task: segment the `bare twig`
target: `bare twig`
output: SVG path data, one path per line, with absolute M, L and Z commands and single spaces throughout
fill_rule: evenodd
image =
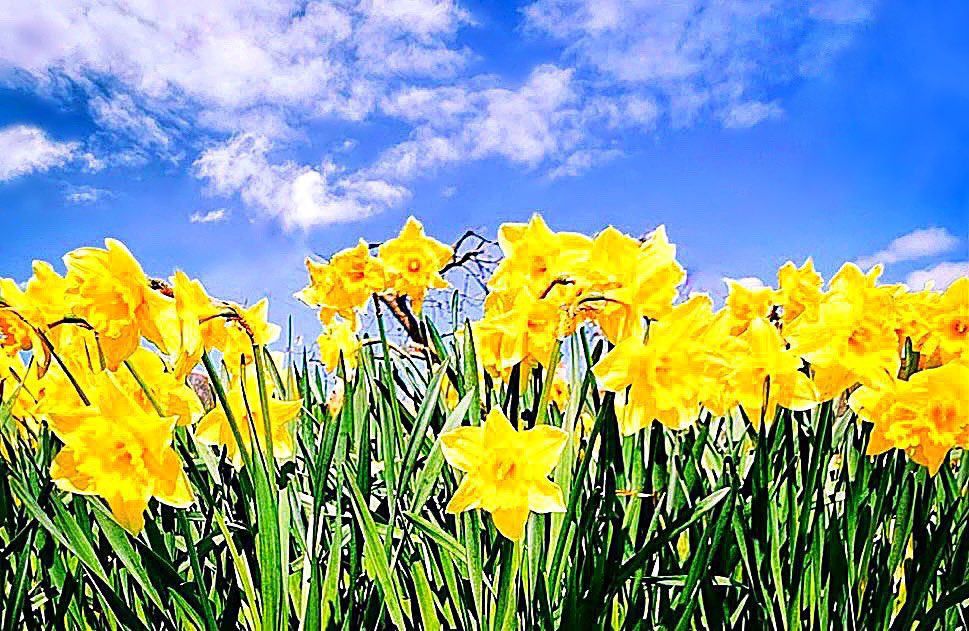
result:
M 566 278 L 555 278 L 542 293 L 540 296 L 540 299 L 545 299 L 549 294 L 555 286 L 560 286 L 571 285 L 576 284 L 574 280 Z

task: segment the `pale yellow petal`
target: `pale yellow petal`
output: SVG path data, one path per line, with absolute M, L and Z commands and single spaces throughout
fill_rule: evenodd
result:
M 480 427 L 460 427 L 440 435 L 441 450 L 446 460 L 452 467 L 465 472 L 471 471 L 479 462 L 483 448 L 484 430 Z
M 486 449 L 491 449 L 497 446 L 505 445 L 515 440 L 517 432 L 503 413 L 497 408 L 492 408 L 484 424 L 483 439 L 483 444 Z
M 545 476 L 556 466 L 562 451 L 568 439 L 568 433 L 557 427 L 546 425 L 540 425 L 523 433 L 525 441 L 524 453 L 530 471 L 537 476 Z
M 142 500 L 141 498 L 129 499 L 116 496 L 105 498 L 110 506 L 113 515 L 120 525 L 133 534 L 139 534 L 144 527 L 144 512 L 147 507 L 147 499 Z
M 480 491 L 471 476 L 466 476 L 449 502 L 446 508 L 446 512 L 454 514 L 470 509 L 477 508 L 480 504 Z
M 530 510 L 540 513 L 563 512 L 567 509 L 564 502 L 564 496 L 561 487 L 548 479 L 543 479 L 533 484 L 529 491 L 529 496 L 528 500 Z
M 197 438 L 201 443 L 209 445 L 217 445 L 220 443 L 221 429 L 227 422 L 226 414 L 219 408 L 215 408 L 204 415 L 197 425 L 195 432 Z
M 511 540 L 518 541 L 523 537 L 525 525 L 529 514 L 529 510 L 527 506 L 521 506 L 498 509 L 492 512 L 492 516 L 495 526 L 502 535 Z

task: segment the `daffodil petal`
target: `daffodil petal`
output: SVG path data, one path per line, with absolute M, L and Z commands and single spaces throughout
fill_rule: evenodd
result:
M 466 476 L 449 502 L 446 508 L 446 512 L 454 514 L 478 507 L 480 503 L 480 494 L 476 484 L 471 476 Z
M 530 510 L 539 513 L 564 512 L 566 508 L 564 501 L 564 496 L 561 487 L 550 480 L 543 479 L 534 483 L 529 490 L 529 496 L 528 501 Z
M 515 440 L 517 432 L 502 412 L 496 408 L 492 408 L 484 424 L 484 430 L 483 443 L 485 448 L 493 448 L 493 447 L 506 444 Z
M 557 464 L 562 451 L 568 439 L 568 433 L 557 427 L 546 425 L 540 425 L 524 432 L 526 456 L 530 470 L 541 476 L 548 474 Z
M 527 506 L 510 507 L 498 509 L 492 512 L 493 522 L 500 533 L 507 538 L 514 541 L 520 540 L 524 534 L 524 528 L 528 518 L 529 510 Z
M 447 462 L 453 467 L 464 472 L 468 472 L 472 470 L 480 459 L 483 448 L 484 430 L 480 427 L 460 427 L 440 435 L 440 441 L 442 452 Z

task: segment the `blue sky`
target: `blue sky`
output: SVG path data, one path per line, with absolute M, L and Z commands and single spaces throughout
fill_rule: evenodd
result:
M 471 226 L 492 234 L 502 221 L 522 221 L 539 210 L 554 228 L 593 232 L 609 224 L 638 235 L 664 223 L 696 288 L 720 292 L 722 277 L 759 277 L 770 283 L 779 264 L 813 255 L 820 271 L 829 276 L 844 260 L 885 261 L 887 280 L 943 283 L 969 271 L 969 43 L 964 34 L 969 8 L 965 2 L 912 3 L 895 0 L 612 2 L 604 0 L 540 0 L 518 4 L 429 0 L 374 0 L 362 3 L 265 1 L 258 12 L 230 0 L 123 11 L 96 0 L 56 3 L 13 0 L 0 14 L 0 206 L 4 230 L 0 276 L 27 278 L 32 258 L 56 260 L 66 251 L 113 236 L 125 241 L 152 275 L 168 275 L 176 266 L 202 279 L 213 294 L 250 301 L 269 294 L 277 322 L 294 312 L 306 327 L 314 316 L 289 297 L 304 284 L 303 257 L 391 236 L 411 213 L 423 220 L 429 233 L 447 242 Z

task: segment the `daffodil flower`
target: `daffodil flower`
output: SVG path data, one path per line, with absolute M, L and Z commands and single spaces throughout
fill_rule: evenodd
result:
M 440 442 L 443 454 L 450 466 L 467 473 L 445 509 L 451 514 L 477 508 L 491 513 L 495 526 L 502 535 L 511 540 L 521 540 L 529 513 L 565 512 L 562 489 L 547 477 L 556 465 L 568 438 L 568 433 L 554 426 L 541 425 L 529 430 L 517 431 L 499 410 L 493 408 L 482 426 L 461 427 L 441 435 Z

